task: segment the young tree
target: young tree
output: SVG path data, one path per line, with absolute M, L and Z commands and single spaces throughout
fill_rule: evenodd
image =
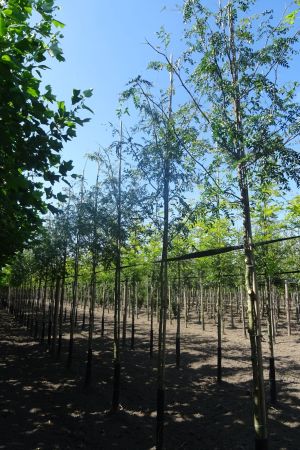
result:
M 129 87 L 122 95 L 122 102 L 132 98 L 135 107 L 139 113 L 139 122 L 133 128 L 136 138 L 129 137 L 128 142 L 131 153 L 136 163 L 136 168 L 145 184 L 145 190 L 146 194 L 144 210 L 148 212 L 149 218 L 158 229 L 161 235 L 161 253 L 159 283 L 159 325 L 158 350 L 157 401 L 156 443 L 157 450 L 163 448 L 164 442 L 163 431 L 164 425 L 166 381 L 165 376 L 166 330 L 167 313 L 169 305 L 168 256 L 171 247 L 172 233 L 176 234 L 176 227 L 190 210 L 189 206 L 184 197 L 184 192 L 190 188 L 195 178 L 194 169 L 193 153 L 200 155 L 199 148 L 194 147 L 190 150 L 190 141 L 194 142 L 195 136 L 194 129 L 188 126 L 186 110 L 174 112 L 173 107 L 174 86 L 172 64 L 157 66 L 154 62 L 149 68 L 160 69 L 167 69 L 170 77 L 170 84 L 166 92 L 156 99 L 152 91 L 153 87 L 149 81 L 143 79 L 139 76 L 129 83 Z
M 106 259 L 112 247 L 111 243 L 112 225 L 112 220 L 113 212 L 110 205 L 110 201 L 102 190 L 100 179 L 100 171 L 103 160 L 99 152 L 89 155 L 89 159 L 95 162 L 97 166 L 96 182 L 90 191 L 86 194 L 83 206 L 83 215 L 86 226 L 84 239 L 85 243 L 85 247 L 91 259 L 90 297 L 89 314 L 88 352 L 87 361 L 85 381 L 86 386 L 90 385 L 92 373 L 93 340 L 94 328 L 94 315 L 96 299 L 97 275 L 96 271 L 101 259 Z
M 279 83 L 278 72 L 279 67 L 288 67 L 298 35 L 292 35 L 288 26 L 283 23 L 272 24 L 271 12 L 265 12 L 261 20 L 259 16 L 249 17 L 253 0 L 237 0 L 229 1 L 215 12 L 204 7 L 201 1 L 187 0 L 184 5 L 184 19 L 187 25 L 186 36 L 188 43 L 188 49 L 184 54 L 182 59 L 188 79 L 184 80 L 182 72 L 173 64 L 173 70 L 191 99 L 195 112 L 195 120 L 202 123 L 201 131 L 210 137 L 212 142 L 224 156 L 225 161 L 236 175 L 237 184 L 243 221 L 245 266 L 246 270 L 246 287 L 248 299 L 248 325 L 253 373 L 253 389 L 254 423 L 256 435 L 256 448 L 267 448 L 268 440 L 261 346 L 260 303 L 258 296 L 253 245 L 250 200 L 250 183 L 261 180 L 274 180 L 287 188 L 290 177 L 299 182 L 299 170 L 300 158 L 298 152 L 290 146 L 299 133 L 299 105 L 295 102 L 296 84 L 285 87 Z M 157 50 L 169 64 L 170 60 L 161 50 Z
M 77 306 L 78 298 L 79 265 L 80 261 L 80 255 L 82 251 L 83 244 L 82 243 L 82 239 L 84 232 L 83 204 L 85 191 L 84 188 L 84 170 L 80 184 L 80 191 L 79 198 L 74 198 L 75 202 L 72 217 L 71 216 L 72 223 L 71 232 L 73 237 L 73 241 L 71 247 L 71 251 L 73 258 L 73 270 L 72 293 L 72 298 L 70 320 L 69 346 L 68 351 L 67 367 L 70 369 L 72 365 L 73 359 L 74 335 L 76 323 Z

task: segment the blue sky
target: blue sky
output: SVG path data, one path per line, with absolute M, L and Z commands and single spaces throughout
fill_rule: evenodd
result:
M 78 0 L 59 2 L 61 9 L 57 14 L 57 18 L 66 24 L 63 30 L 64 38 L 61 43 L 66 61 L 62 63 L 51 62 L 51 71 L 45 74 L 44 83 L 50 83 L 60 99 L 70 98 L 73 88 L 85 89 L 94 88 L 94 95 L 87 103 L 95 112 L 91 122 L 78 131 L 78 137 L 66 146 L 64 152 L 65 159 L 73 159 L 76 173 L 81 173 L 83 164 L 83 157 L 86 153 L 96 151 L 99 144 L 103 146 L 109 145 L 111 141 L 111 135 L 106 123 L 111 122 L 117 123 L 115 112 L 118 104 L 118 95 L 125 87 L 127 81 L 139 74 L 145 75 L 147 64 L 155 56 L 152 51 L 145 43 L 146 39 L 152 42 L 156 42 L 156 33 L 162 25 L 174 34 L 182 27 L 181 16 L 173 0 L 162 1 L 136 0 L 87 0 L 83 2 Z M 87 164 L 87 175 L 92 174 L 91 162 Z M 162 10 L 165 4 L 166 9 Z
M 84 2 L 77 0 L 58 0 L 57 3 L 61 8 L 56 18 L 66 24 L 63 30 L 64 38 L 61 43 L 66 61 L 63 63 L 51 62 L 51 70 L 45 73 L 44 81 L 51 84 L 59 99 L 64 100 L 70 98 L 73 88 L 85 89 L 94 88 L 94 95 L 87 103 L 95 112 L 90 123 L 78 130 L 78 137 L 66 145 L 63 155 L 65 159 L 73 159 L 76 173 L 81 173 L 84 165 L 84 154 L 96 151 L 99 145 L 106 146 L 111 143 L 111 135 L 107 122 L 117 123 L 115 112 L 117 107 L 118 95 L 125 87 L 127 81 L 139 74 L 147 78 L 146 67 L 150 60 L 158 58 L 146 44 L 145 39 L 157 44 L 156 33 L 162 25 L 171 33 L 175 46 L 171 49 L 177 54 L 178 50 L 177 46 L 183 30 L 182 17 L 175 0 L 88 0 Z M 300 66 L 298 57 L 289 72 L 289 79 L 299 79 Z M 281 13 L 288 3 L 281 0 L 274 0 L 271 6 Z M 88 162 L 86 175 L 93 184 L 94 172 L 92 163 Z M 266 0 L 257 0 L 257 6 L 260 11 L 270 7 L 270 2 Z M 219 0 L 205 0 L 209 6 L 217 5 Z

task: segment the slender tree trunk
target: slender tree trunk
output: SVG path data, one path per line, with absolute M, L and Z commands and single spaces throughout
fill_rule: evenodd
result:
M 285 300 L 286 314 L 287 328 L 287 332 L 290 337 L 291 334 L 291 325 L 290 302 L 290 298 L 288 286 L 288 282 L 286 279 L 284 283 L 285 289 Z
M 121 271 L 119 258 L 117 258 L 117 264 L 115 274 L 115 297 L 114 320 L 114 333 L 113 364 L 114 371 L 113 378 L 113 394 L 111 411 L 115 412 L 119 409 L 120 386 L 120 374 L 121 370 L 120 361 L 120 307 L 120 273 Z
M 75 259 L 75 266 L 73 283 L 72 292 L 72 300 L 70 316 L 70 325 L 69 342 L 68 355 L 67 364 L 67 368 L 71 368 L 73 360 L 74 337 L 75 328 L 75 324 L 76 308 L 77 303 L 78 285 L 78 254 Z
M 177 316 L 176 343 L 176 367 L 179 368 L 180 366 L 181 346 L 180 337 L 181 339 L 181 286 L 180 267 L 180 263 L 178 263 L 178 282 L 177 303 Z
M 126 344 L 126 336 L 127 326 L 128 300 L 128 281 L 126 278 L 125 283 L 125 289 L 124 300 L 123 319 L 123 325 L 122 344 L 124 348 Z
M 121 367 L 120 360 L 120 311 L 121 289 L 121 218 L 122 192 L 121 188 L 122 184 L 121 178 L 122 174 L 122 142 L 123 138 L 122 129 L 122 124 L 121 122 L 120 137 L 120 141 L 118 149 L 119 162 L 118 175 L 117 197 L 116 201 L 117 207 L 117 227 L 116 250 L 115 288 L 114 317 L 114 336 L 113 359 L 113 366 L 114 370 L 113 379 L 113 391 L 111 411 L 115 412 L 119 409 L 120 386 Z
M 253 246 L 249 194 L 247 178 L 247 170 L 243 159 L 246 157 L 243 138 L 243 129 L 241 107 L 241 97 L 239 87 L 239 80 L 237 59 L 236 55 L 234 14 L 232 4 L 228 5 L 228 15 L 230 39 L 230 66 L 234 90 L 234 106 L 236 131 L 237 137 L 235 142 L 237 155 L 240 162 L 238 164 L 238 180 L 241 198 L 241 202 L 243 215 L 244 251 L 246 267 L 245 269 L 246 287 L 248 303 L 248 329 L 250 340 L 253 377 L 253 398 L 254 416 L 255 444 L 256 450 L 266 450 L 268 446 L 267 417 L 265 395 L 263 371 L 261 339 L 260 312 L 260 303 L 258 295 L 254 254 Z
M 201 275 L 200 277 L 200 313 L 202 330 L 205 331 L 205 322 L 204 305 L 204 301 L 203 284 L 203 280 Z
M 156 434 L 156 450 L 162 450 L 164 445 L 164 425 L 165 403 L 165 363 L 166 341 L 166 325 L 167 317 L 168 295 L 168 264 L 167 260 L 168 256 L 169 234 L 169 210 L 170 156 L 169 151 L 170 153 L 171 138 L 169 128 L 168 131 L 168 140 L 164 157 L 163 202 L 164 213 L 163 214 L 163 231 L 162 252 L 162 256 L 160 268 L 160 310 L 159 333 L 158 358 L 157 399 L 157 411 Z M 172 113 L 173 79 L 173 73 L 171 69 L 170 76 L 169 117 L 169 121 L 171 121 Z M 168 123 L 168 128 L 171 126 Z
M 54 288 L 54 280 L 52 280 L 50 290 L 50 299 L 48 313 L 48 337 L 47 342 L 49 351 L 51 348 L 51 344 L 52 330 L 53 320 L 54 310 L 53 312 L 54 306 L 54 299 L 55 295 Z
M 147 277 L 146 286 L 146 308 L 147 320 L 149 323 L 150 318 L 149 303 L 149 281 Z
M 65 285 L 66 271 L 66 250 L 65 248 L 64 254 L 62 272 L 61 288 L 60 297 L 60 301 L 59 322 L 59 329 L 58 331 L 59 335 L 58 340 L 57 357 L 59 358 L 61 354 L 62 343 L 63 329 L 64 308 Z
M 88 344 L 87 359 L 85 379 L 85 386 L 89 386 L 91 384 L 92 374 L 92 368 L 93 346 L 94 322 L 95 307 L 96 297 L 96 275 L 97 259 L 97 255 L 93 255 L 92 271 L 91 282 L 90 303 L 89 308 L 89 323 Z
M 135 339 L 135 309 L 136 291 L 136 283 L 134 280 L 133 285 L 133 289 L 131 293 L 131 349 L 134 349 Z
M 42 302 L 42 316 L 41 333 L 40 340 L 41 344 L 44 344 L 45 335 L 46 319 L 46 304 L 47 292 L 47 288 L 48 274 L 47 276 L 48 271 L 46 270 L 45 280 L 44 284 L 44 288 Z
M 186 329 L 188 326 L 188 309 L 187 292 L 185 287 L 183 290 L 184 309 L 185 325 Z
M 172 322 L 172 310 L 171 293 L 171 286 L 169 286 L 169 290 L 168 292 L 169 296 L 168 301 L 169 299 L 168 308 L 168 315 L 169 323 L 171 326 Z
M 138 284 L 136 281 L 135 286 L 135 295 L 134 293 L 135 299 L 135 305 L 136 319 L 138 319 L 139 315 L 139 311 L 138 294 Z
M 241 306 L 242 320 L 244 336 L 245 338 L 247 337 L 246 322 L 245 313 L 244 296 L 243 288 L 241 285 L 240 290 L 240 300 Z
M 106 290 L 104 285 L 103 288 L 102 305 L 102 309 L 101 326 L 101 337 L 105 336 L 104 335 L 105 323 L 105 308 Z
M 267 421 L 263 371 L 261 337 L 260 314 L 260 308 L 259 299 L 257 293 L 257 288 L 255 266 L 252 238 L 250 211 L 248 191 L 246 181 L 244 168 L 240 166 L 239 175 L 239 180 L 242 198 L 243 206 L 244 240 L 244 248 L 246 267 L 246 287 L 248 298 L 248 327 L 251 349 L 251 354 L 253 374 L 253 391 L 254 413 L 254 424 L 256 436 L 256 448 L 264 450 L 268 448 Z
M 269 360 L 269 373 L 270 395 L 271 403 L 276 403 L 277 397 L 276 381 L 275 364 L 274 352 L 273 339 L 272 313 L 271 296 L 271 285 L 270 276 L 267 279 L 267 307 L 268 329 L 268 339 L 270 355 Z
M 222 382 L 222 300 L 221 287 L 221 283 L 220 280 L 218 284 L 217 295 L 217 382 L 220 383 Z
M 153 348 L 154 332 L 153 328 L 154 320 L 154 289 L 151 288 L 150 295 L 150 338 L 149 353 L 151 360 L 153 356 Z
M 233 302 L 233 296 L 232 292 L 229 292 L 230 306 L 230 310 L 231 324 L 231 328 L 233 329 L 235 328 L 234 319 Z
M 86 316 L 86 310 L 88 298 L 88 295 L 85 295 L 84 298 L 84 304 L 83 313 L 82 326 L 82 330 L 86 329 L 85 328 Z
M 40 308 L 41 292 L 42 278 L 40 275 L 39 279 L 37 295 L 37 299 L 35 311 L 35 317 L 34 336 L 34 340 L 37 340 L 38 336 L 38 326 L 39 322 L 38 320 Z
M 55 291 L 54 300 L 53 322 L 53 328 L 52 339 L 51 352 L 54 356 L 55 352 L 57 339 L 58 317 L 59 310 L 60 296 L 60 286 L 61 280 L 60 276 L 57 276 L 56 279 Z
M 28 316 L 29 320 L 28 327 L 30 331 L 31 335 L 33 333 L 34 317 L 34 313 L 36 300 L 35 291 L 35 286 L 34 288 L 32 278 L 30 281 L 28 299 L 29 297 L 29 303 L 30 307 L 28 311 Z

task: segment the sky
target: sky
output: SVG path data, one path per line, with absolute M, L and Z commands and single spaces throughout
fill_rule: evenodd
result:
M 51 71 L 45 73 L 44 82 L 51 85 L 58 98 L 62 100 L 70 98 L 73 88 L 83 89 L 94 88 L 93 98 L 88 99 L 87 105 L 93 109 L 94 113 L 91 122 L 78 129 L 78 137 L 66 145 L 63 155 L 65 159 L 73 159 L 76 173 L 82 173 L 85 160 L 84 155 L 97 151 L 99 145 L 107 147 L 112 141 L 109 121 L 118 126 L 118 120 L 115 113 L 118 106 L 118 96 L 125 88 L 127 82 L 139 74 L 146 77 L 146 67 L 150 60 L 158 58 L 146 43 L 146 39 L 157 44 L 156 33 L 163 24 L 166 29 L 174 34 L 182 27 L 181 15 L 173 0 L 162 1 L 158 0 L 88 0 L 84 2 L 77 0 L 60 0 L 61 9 L 57 13 L 57 19 L 63 22 L 66 27 L 62 30 L 64 37 L 61 43 L 66 61 L 62 63 L 51 62 Z M 88 161 L 86 173 L 87 177 L 91 176 L 94 172 L 91 167 L 92 163 Z
M 96 151 L 101 146 L 108 146 L 112 140 L 109 122 L 117 126 L 118 122 L 115 112 L 118 106 L 118 96 L 125 88 L 128 81 L 139 74 L 146 78 L 148 62 L 158 57 L 146 43 L 146 39 L 154 44 L 158 43 L 156 34 L 162 25 L 170 33 L 174 44 L 172 48 L 176 57 L 181 49 L 179 41 L 183 30 L 182 18 L 176 0 L 108 0 L 58 0 L 57 4 L 60 8 L 56 18 L 64 23 L 66 27 L 61 31 L 64 35 L 61 44 L 66 61 L 62 63 L 50 61 L 51 70 L 44 73 L 44 82 L 51 85 L 59 100 L 66 100 L 71 97 L 73 88 L 84 89 L 93 88 L 94 93 L 87 103 L 94 111 L 91 122 L 78 129 L 78 137 L 66 144 L 63 154 L 64 159 L 74 161 L 74 172 L 81 174 L 85 163 L 85 155 Z M 289 72 L 290 79 L 299 79 L 300 65 L 298 57 Z M 281 12 L 289 3 L 282 0 L 272 0 L 272 7 Z M 95 172 L 91 161 L 87 163 L 86 176 L 92 185 Z M 260 11 L 270 7 L 269 0 L 258 0 L 257 5 Z M 209 6 L 217 5 L 219 0 L 205 0 Z

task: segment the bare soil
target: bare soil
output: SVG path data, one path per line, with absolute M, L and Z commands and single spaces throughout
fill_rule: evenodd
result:
M 0 450 L 37 449 L 146 450 L 154 448 L 155 436 L 156 370 L 156 350 L 153 359 L 149 359 L 149 323 L 144 313 L 136 321 L 135 349 L 130 349 L 130 322 L 127 331 L 127 345 L 122 351 L 121 394 L 121 409 L 116 415 L 109 412 L 112 394 L 112 313 L 106 315 L 104 338 L 100 332 L 100 310 L 96 316 L 96 334 L 94 344 L 93 375 L 92 388 L 84 388 L 87 341 L 87 328 L 82 332 L 79 321 L 74 350 L 74 363 L 71 371 L 66 370 L 68 339 L 67 326 L 64 335 L 63 350 L 59 360 L 49 353 L 48 349 L 32 339 L 27 329 L 16 322 L 12 316 L 4 310 L 0 310 Z M 251 365 L 248 339 L 244 337 L 241 324 L 237 321 L 233 330 L 227 323 L 223 340 L 223 381 L 219 386 L 216 382 L 216 327 L 212 319 L 204 331 L 196 321 L 182 326 L 182 357 L 180 370 L 175 367 L 175 337 L 176 323 L 168 324 L 168 344 L 166 374 L 167 384 L 166 405 L 165 450 L 193 450 L 204 449 L 249 450 L 254 448 L 251 389 Z M 268 405 L 270 450 L 300 450 L 300 399 L 299 326 L 294 325 L 292 336 L 288 336 L 282 322 L 277 338 L 275 348 L 277 375 L 278 403 L 274 406 Z M 268 345 L 264 342 L 265 379 L 268 380 Z M 266 381 L 267 398 L 270 392 Z M 155 334 L 157 338 L 157 322 Z

